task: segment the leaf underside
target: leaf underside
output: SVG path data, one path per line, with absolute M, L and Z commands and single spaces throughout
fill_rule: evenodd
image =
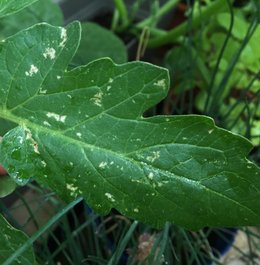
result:
M 161 227 L 167 220 L 187 228 L 196 229 L 206 226 L 235 226 L 260 224 L 260 189 L 259 168 L 245 158 L 251 148 L 251 144 L 245 139 L 215 126 L 212 120 L 208 117 L 192 115 L 182 116 L 157 116 L 149 118 L 142 118 L 144 111 L 155 105 L 167 95 L 169 80 L 167 70 L 142 62 L 134 62 L 118 65 L 106 58 L 97 60 L 87 65 L 67 71 L 67 67 L 77 49 L 80 39 L 80 25 L 76 22 L 69 25 L 66 29 L 45 24 L 39 24 L 11 37 L 1 44 L 0 61 L 0 99 L 0 117 L 20 125 L 6 134 L 0 147 L 0 162 L 18 183 L 23 184 L 31 177 L 54 190 L 65 200 L 71 200 L 78 196 L 83 196 L 91 207 L 99 213 L 106 214 L 111 208 L 115 208 L 125 215 L 142 221 L 156 227 Z

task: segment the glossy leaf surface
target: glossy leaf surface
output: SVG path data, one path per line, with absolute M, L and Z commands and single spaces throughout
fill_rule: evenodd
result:
M 3 39 L 16 33 L 21 30 L 29 27 L 37 23 L 46 22 L 52 25 L 59 26 L 63 25 L 63 16 L 61 10 L 57 4 L 54 4 L 52 0 L 38 0 L 37 2 L 12 15 L 1 19 L 0 22 L 0 38 Z
M 0 106 L 0 117 L 15 122 L 18 126 L 4 136 L 0 149 L 0 161 L 18 183 L 25 183 L 31 177 L 55 190 L 63 199 L 70 200 L 78 196 L 83 196 L 93 209 L 102 214 L 108 213 L 111 208 L 115 208 L 125 215 L 158 227 L 169 221 L 188 228 L 199 228 L 205 226 L 227 226 L 256 225 L 260 224 L 260 185 L 259 168 L 245 158 L 252 146 L 247 140 L 215 126 L 211 119 L 203 116 L 157 116 L 143 119 L 143 112 L 161 101 L 168 92 L 168 74 L 165 69 L 141 62 L 134 62 L 118 65 L 107 59 L 101 59 L 68 72 L 66 68 L 77 49 L 80 39 L 80 27 L 78 23 L 73 23 L 65 29 L 44 24 L 35 26 L 8 39 L 1 44 L 0 63 L 0 96 L 3 100 Z
M 16 184 L 14 180 L 10 177 L 5 175 L 6 176 L 0 176 L 0 198 L 2 198 L 8 195 L 14 191 L 16 187 Z
M 0 0 L 0 18 L 17 12 L 22 9 L 31 4 L 32 4 L 38 0 Z

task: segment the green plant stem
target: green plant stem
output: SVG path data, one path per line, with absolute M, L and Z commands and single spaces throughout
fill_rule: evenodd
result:
M 166 2 L 162 7 L 158 9 L 157 13 L 154 15 L 150 16 L 144 20 L 140 22 L 136 25 L 137 28 L 142 29 L 147 26 L 149 27 L 154 21 L 155 20 L 159 21 L 158 20 L 172 9 L 179 1 L 180 0 L 170 0 Z
M 109 261 L 107 265 L 119 264 L 118 263 L 120 258 L 128 243 L 131 238 L 132 235 L 136 228 L 138 224 L 138 221 L 134 221 L 125 235 L 119 243 L 117 248 L 115 252 Z
M 119 13 L 117 9 L 114 11 L 114 12 L 111 25 L 111 30 L 114 31 L 115 31 L 118 25 L 119 15 Z
M 169 238 L 170 223 L 167 222 L 165 225 L 163 232 L 163 236 L 162 238 L 161 245 L 160 245 L 158 253 L 155 254 L 155 258 L 156 258 L 155 264 L 161 264 L 162 262 L 161 263 L 163 256 L 163 255 L 167 246 Z
M 231 4 L 229 0 L 226 0 L 228 4 L 230 12 L 230 23 L 229 28 L 219 54 L 218 57 L 217 62 L 214 68 L 213 73 L 211 78 L 210 83 L 207 90 L 207 97 L 205 103 L 204 109 L 204 113 L 207 113 L 209 104 L 210 104 L 210 100 L 212 95 L 214 85 L 219 68 L 221 60 L 222 59 L 229 40 L 231 36 L 234 23 L 234 13 Z
M 128 14 L 126 6 L 124 2 L 124 0 L 114 0 L 114 3 L 122 20 L 122 27 L 124 28 L 128 26 L 129 22 Z
M 163 35 L 156 37 L 155 38 L 150 40 L 148 44 L 149 47 L 156 47 L 176 41 L 179 37 L 184 35 L 186 31 L 189 21 L 187 21 L 174 28 Z M 204 9 L 203 9 L 201 13 L 196 13 L 193 18 L 192 25 L 193 29 L 199 26 L 204 21 L 208 20 L 211 16 L 215 15 L 220 11 L 226 10 L 228 7 L 226 4 L 226 0 L 217 0 Z
M 77 204 L 82 200 L 82 198 L 78 198 L 78 199 L 74 201 L 69 204 L 64 208 L 61 210 L 54 216 L 42 227 L 31 237 L 27 240 L 25 244 L 24 244 L 5 261 L 2 265 L 9 265 L 13 264 L 16 259 L 28 248 L 43 234 L 44 234 L 47 229 L 48 229 L 65 214 Z
M 213 95 L 214 98 L 221 98 L 222 94 L 229 79 L 235 67 L 235 66 L 239 59 L 244 49 L 249 41 L 253 35 L 258 25 L 257 20 L 257 18 L 253 19 L 251 24 L 248 30 L 247 34 L 244 39 L 241 45 L 238 50 L 232 58 L 226 71 L 225 74 L 222 79 L 216 90 L 216 91 Z M 208 112 L 206 113 L 210 116 L 213 116 L 214 113 L 216 113 L 216 109 L 219 107 L 214 104 L 210 106 Z

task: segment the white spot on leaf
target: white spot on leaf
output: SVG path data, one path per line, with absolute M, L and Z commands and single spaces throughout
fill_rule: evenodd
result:
M 148 178 L 152 180 L 154 176 L 154 175 L 151 171 L 148 175 Z
M 44 121 L 43 124 L 46 126 L 51 127 L 51 125 L 48 121 Z
M 106 168 L 108 164 L 106 163 L 108 162 L 103 161 L 99 164 L 99 168 L 104 169 Z
M 23 144 L 24 139 L 22 138 L 24 137 L 18 136 L 17 139 L 18 139 L 20 144 Z
M 111 202 L 115 202 L 115 200 L 112 194 L 108 193 L 105 193 L 105 195 Z
M 40 94 L 46 94 L 47 92 L 47 90 L 43 90 L 42 87 L 41 87 L 39 91 Z
M 158 151 L 153 151 L 151 156 L 147 156 L 146 158 L 148 160 L 146 161 L 153 162 L 157 159 L 160 158 L 160 152 Z
M 47 163 L 43 160 L 42 159 L 41 163 L 43 166 L 44 167 L 48 166 L 47 165 Z
M 70 191 L 70 195 L 75 197 L 77 194 L 78 193 L 79 193 L 78 189 L 80 188 L 77 187 L 73 185 L 75 184 L 66 184 L 67 191 L 68 189 Z
M 49 48 L 46 48 L 43 54 L 44 58 L 47 59 L 48 59 L 48 58 L 52 60 L 55 59 L 56 55 L 56 50 L 53 48 L 47 47 Z
M 76 134 L 80 139 L 82 136 L 83 135 L 79 132 L 77 132 Z
M 33 139 L 31 131 L 27 128 L 24 128 L 26 133 L 26 135 L 25 139 L 31 142 L 31 144 L 33 147 L 34 153 L 40 154 L 38 147 L 38 143 Z
M 66 42 L 67 42 L 67 32 L 65 28 L 61 28 L 61 34 L 60 35 L 61 41 L 59 45 L 59 47 L 63 47 L 62 48 L 64 47 Z
M 38 72 L 39 70 L 36 66 L 32 64 L 30 67 L 29 71 L 26 71 L 25 74 L 27 76 L 32 76 Z
M 96 105 L 100 107 L 102 106 L 102 101 L 103 93 L 102 92 L 98 92 L 98 93 L 94 95 L 94 97 L 89 100 L 91 101 Z
M 54 113 L 49 112 L 45 115 L 49 118 L 54 118 L 56 121 L 64 123 L 67 117 L 68 116 L 62 115 L 61 115 Z
M 164 89 L 166 88 L 166 80 L 164 79 L 160 79 L 162 80 L 158 80 L 158 81 L 154 83 L 154 85 L 160 87 Z

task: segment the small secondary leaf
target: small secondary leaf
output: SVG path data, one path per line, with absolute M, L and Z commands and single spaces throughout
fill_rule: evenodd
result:
M 34 264 L 35 261 L 33 252 L 31 248 L 28 248 L 21 256 L 17 257 L 17 259 L 11 263 L 5 263 L 8 257 L 14 254 L 26 241 L 28 239 L 26 235 L 22 232 L 18 230 L 17 230 L 8 223 L 2 215 L 0 215 L 0 226 L 1 230 L 0 237 L 0 264 L 9 265 L 9 264 L 16 265 L 30 265 Z
M 29 5 L 33 4 L 35 2 L 39 0 L 0 0 L 0 18 L 17 12 L 22 9 Z
M 94 60 L 104 57 L 109 57 L 117 63 L 123 63 L 127 61 L 127 53 L 126 48 L 123 42 L 115 35 L 110 31 L 94 23 L 89 22 L 81 23 L 82 31 L 82 35 L 80 45 L 74 58 L 73 59 L 73 63 L 77 65 L 84 65 Z
M 107 59 L 101 59 L 68 72 L 66 69 L 79 44 L 80 34 L 80 24 L 74 23 L 65 28 L 53 27 L 45 24 L 37 25 L 16 35 L 11 37 L 1 44 L 0 61 L 0 99 L 0 116 L 20 125 L 5 135 L 0 147 L 0 162 L 20 184 L 34 176 L 37 181 L 52 188 L 64 199 L 70 200 L 82 195 L 97 212 L 105 214 L 113 207 L 118 209 L 121 213 L 158 227 L 169 221 L 188 228 L 199 228 L 205 226 L 231 226 L 260 224 L 260 187 L 259 168 L 244 157 L 252 147 L 246 139 L 214 126 L 212 119 L 202 116 L 157 116 L 149 118 L 142 118 L 143 112 L 166 97 L 169 80 L 165 69 L 141 62 L 134 62 L 118 65 Z
M 46 22 L 53 25 L 60 26 L 63 24 L 63 16 L 61 10 L 58 5 L 51 0 L 40 0 L 35 3 L 25 8 L 19 12 L 4 18 L 0 19 L 0 27 L 1 29 L 0 34 L 2 39 L 12 35 L 23 29 L 27 28 L 37 23 Z

